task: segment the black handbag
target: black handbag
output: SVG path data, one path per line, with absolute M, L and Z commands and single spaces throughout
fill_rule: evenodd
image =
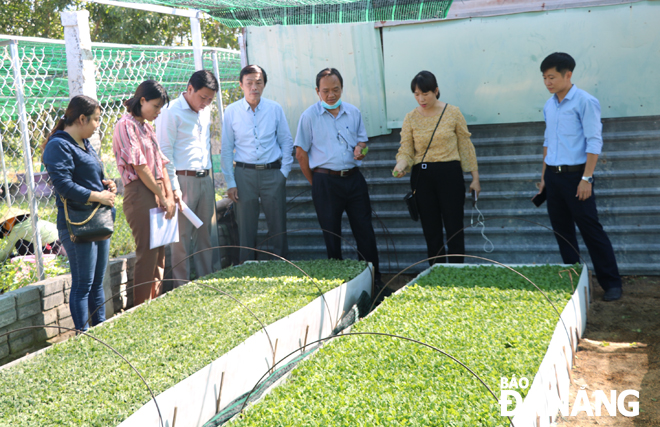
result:
M 416 189 L 417 183 L 419 179 L 419 173 L 411 192 L 409 192 L 405 195 L 403 199 L 407 206 L 410 216 L 413 221 L 419 221 L 419 213 L 416 198 Z M 445 104 L 444 108 L 433 132 L 426 150 L 420 163 L 423 163 L 426 155 L 433 139 L 435 133 L 443 116 L 448 104 Z
M 112 207 L 98 203 L 87 203 L 83 204 L 71 201 L 61 197 L 63 203 L 66 222 L 70 238 L 73 243 L 85 243 L 106 240 L 112 236 L 114 229 L 114 223 L 112 211 Z

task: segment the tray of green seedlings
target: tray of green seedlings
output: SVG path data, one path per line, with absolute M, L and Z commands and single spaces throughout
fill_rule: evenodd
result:
M 477 379 L 451 359 L 421 345 L 392 337 L 363 335 L 339 337 L 331 341 L 293 371 L 286 383 L 275 389 L 259 403 L 249 408 L 231 422 L 230 426 L 466 426 L 508 426 L 508 420 L 500 416 L 500 408 L 496 400 Z M 557 314 L 542 294 L 527 281 L 508 269 L 491 266 L 481 266 L 458 268 L 439 266 L 385 301 L 379 308 L 354 326 L 350 332 L 382 332 L 412 338 L 442 349 L 465 364 L 484 380 L 499 398 L 500 377 L 534 378 L 559 319 Z M 515 267 L 542 289 L 560 313 L 571 297 L 571 280 L 565 266 Z
M 262 327 L 249 312 L 231 299 L 200 284 L 214 286 L 230 294 L 247 306 L 267 325 L 294 312 L 319 296 L 319 287 L 326 292 L 355 277 L 366 268 L 366 263 L 355 261 L 317 260 L 296 263 L 316 280 L 316 285 L 293 266 L 282 262 L 252 263 L 224 270 L 177 289 L 116 319 L 91 329 L 89 333 L 115 348 L 142 374 L 156 396 L 232 349 Z M 43 353 L 0 372 L 0 427 L 67 425 L 71 426 L 116 426 L 152 398 L 146 387 L 128 365 L 99 342 L 82 335 L 48 349 Z

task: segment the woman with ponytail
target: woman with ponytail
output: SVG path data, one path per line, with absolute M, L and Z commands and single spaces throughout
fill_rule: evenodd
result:
M 42 146 L 43 161 L 58 196 L 56 202 L 58 208 L 57 223 L 59 238 L 68 254 L 72 280 L 69 302 L 71 314 L 76 329 L 84 331 L 88 328 L 88 313 L 94 313 L 91 320 L 93 326 L 105 321 L 103 280 L 108 262 L 110 239 L 87 243 L 73 243 L 70 238 L 66 223 L 62 198 L 81 203 L 100 203 L 114 208 L 116 186 L 113 181 L 105 179 L 101 161 L 89 140 L 99 126 L 101 110 L 98 101 L 86 96 L 80 95 L 72 98 L 64 114 Z
M 162 107 L 170 101 L 164 86 L 153 80 L 146 80 L 138 86 L 133 97 L 125 102 L 127 113 L 122 116 L 115 126 L 113 138 L 113 149 L 124 188 L 124 200 L 123 209 L 136 243 L 136 260 L 133 278 L 135 287 L 133 288 L 134 306 L 161 295 L 165 261 L 164 246 L 150 249 L 150 209 L 160 207 L 165 208 L 167 220 L 173 217 L 176 208 L 169 178 L 165 166 L 169 161 L 160 150 L 153 127 L 149 122 L 153 122 L 158 116 Z

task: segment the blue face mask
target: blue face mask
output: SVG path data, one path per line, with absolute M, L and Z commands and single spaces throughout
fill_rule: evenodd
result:
M 321 101 L 323 108 L 330 110 L 335 109 L 341 106 L 342 102 L 342 101 L 340 98 L 334 105 L 330 105 L 325 102 L 326 101 L 321 100 Z

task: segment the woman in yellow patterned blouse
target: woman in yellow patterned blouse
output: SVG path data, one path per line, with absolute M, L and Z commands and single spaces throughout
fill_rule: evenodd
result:
M 465 120 L 458 107 L 447 104 L 439 100 L 440 93 L 435 76 L 427 71 L 420 71 L 411 82 L 411 89 L 419 106 L 405 116 L 401 132 L 401 146 L 396 157 L 397 162 L 393 172 L 393 176 L 401 178 L 412 169 L 411 178 L 411 187 L 416 185 L 416 198 L 423 231 L 426 240 L 429 257 L 446 254 L 443 233 L 443 224 L 448 238 L 459 232 L 447 243 L 449 254 L 465 254 L 465 248 L 463 227 L 465 192 L 464 172 L 471 172 L 472 180 L 469 188 L 479 194 L 481 190 L 475 152 Z M 463 263 L 463 256 L 448 257 L 448 262 Z M 429 142 L 443 111 L 442 117 L 429 147 Z M 437 260 L 431 260 L 430 265 L 434 264 Z

